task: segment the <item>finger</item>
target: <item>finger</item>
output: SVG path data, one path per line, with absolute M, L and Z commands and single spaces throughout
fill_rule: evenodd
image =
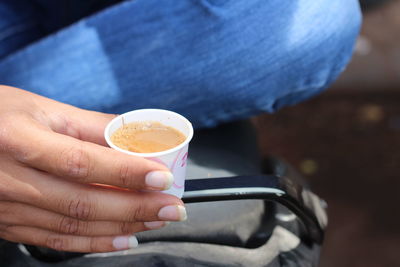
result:
M 169 188 L 173 182 L 173 177 L 168 168 L 158 163 L 138 157 L 127 155 L 109 148 L 86 142 L 64 135 L 53 132 L 39 127 L 38 123 L 32 120 L 25 119 L 21 119 L 12 129 L 8 128 L 11 132 L 6 144 L 9 148 L 9 153 L 13 155 L 17 160 L 31 166 L 64 178 L 83 183 L 96 183 L 105 184 L 134 189 L 157 190 L 164 190 Z
M 72 106 L 70 106 L 64 111 L 53 112 L 49 114 L 50 123 L 50 127 L 56 132 L 61 134 L 68 135 L 75 138 L 104 146 L 108 146 L 105 140 L 104 135 L 104 130 L 106 126 L 116 115 L 80 109 L 76 108 Z
M 76 132 L 79 133 L 79 137 L 81 140 L 90 142 L 109 147 L 108 146 L 104 137 L 104 131 L 108 123 L 117 116 L 117 115 L 79 109 L 73 107 L 70 111 L 67 112 L 67 116 L 69 117 L 69 124 L 73 126 Z
M 180 221 L 186 219 L 186 212 L 184 208 L 183 203 L 179 198 L 171 195 L 158 192 L 139 192 L 116 190 L 90 185 L 69 182 L 50 175 L 46 173 L 26 168 L 22 168 L 18 174 L 18 179 L 22 185 L 14 190 L 13 198 L 8 201 L 16 201 L 45 209 L 81 220 L 90 221 L 120 221 L 135 222 L 139 221 L 143 222 L 156 221 Z
M 107 145 L 105 141 L 103 133 L 106 126 L 116 115 L 112 114 L 109 114 L 82 109 L 41 96 L 35 95 L 35 98 L 38 103 L 38 107 L 43 106 L 47 107 L 43 111 L 46 122 L 51 128 L 55 132 L 77 138 L 81 140 L 90 142 L 105 146 Z
M 0 236 L 5 239 L 14 242 L 46 247 L 56 250 L 64 251 L 90 253 L 103 252 L 107 252 L 127 249 L 137 247 L 138 242 L 135 236 L 119 236 L 113 237 L 109 236 L 99 237 L 92 237 L 68 235 L 60 234 L 38 228 L 22 226 L 4 226 L 3 224 L 0 228 Z
M 3 201 L 4 202 L 0 202 L 0 210 L 2 215 L 0 218 L 0 224 L 9 225 L 28 226 L 52 231 L 58 233 L 74 235 L 87 236 L 131 235 L 138 232 L 149 230 L 158 229 L 166 225 L 166 222 L 149 222 L 145 223 L 139 222 L 134 223 L 128 222 L 95 221 L 85 221 L 59 214 L 32 206 L 20 203 L 16 203 Z

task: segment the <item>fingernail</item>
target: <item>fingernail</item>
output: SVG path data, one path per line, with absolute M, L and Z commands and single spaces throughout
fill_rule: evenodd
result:
M 129 243 L 128 241 L 129 247 L 130 248 L 134 248 L 138 247 L 138 241 L 136 237 L 134 236 L 130 236 L 129 239 Z
M 148 187 L 160 190 L 165 190 L 169 189 L 172 185 L 174 181 L 174 179 L 172 173 L 167 171 L 152 171 L 147 174 L 145 178 L 145 182 Z
M 113 246 L 118 250 L 125 250 L 130 248 L 134 248 L 138 246 L 138 241 L 136 237 L 134 236 L 119 236 L 113 239 Z
M 153 221 L 151 222 L 144 222 L 145 227 L 151 229 L 158 229 L 164 227 L 167 223 L 168 222 L 160 221 Z
M 174 205 L 176 206 L 168 206 L 164 207 L 159 210 L 158 216 L 161 220 L 174 221 L 183 221 L 187 219 L 187 215 L 185 207 L 178 205 Z

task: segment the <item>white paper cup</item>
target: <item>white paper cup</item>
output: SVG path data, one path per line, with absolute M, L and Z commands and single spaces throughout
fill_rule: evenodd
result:
M 186 173 L 186 163 L 188 155 L 188 146 L 193 136 L 193 128 L 190 122 L 186 118 L 179 114 L 171 111 L 158 109 L 141 109 L 125 113 L 113 119 L 107 126 L 104 133 L 105 139 L 107 143 L 111 148 L 130 155 L 142 157 L 162 164 L 169 168 L 174 177 L 174 182 L 170 189 L 164 191 L 162 192 L 174 195 L 180 198 L 183 196 Z M 179 145 L 171 149 L 159 152 L 151 153 L 138 153 L 125 150 L 113 144 L 111 140 L 111 136 L 115 131 L 123 126 L 123 120 L 125 124 L 136 122 L 155 121 L 174 128 L 183 133 L 186 137 L 185 141 Z

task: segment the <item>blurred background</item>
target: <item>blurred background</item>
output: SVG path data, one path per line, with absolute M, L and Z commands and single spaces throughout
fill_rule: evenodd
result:
M 321 267 L 353 267 L 400 266 L 400 258 L 398 254 L 400 243 L 400 214 L 398 205 L 400 204 L 400 163 L 400 0 L 374 0 L 362 1 L 364 13 L 364 19 L 362 31 L 357 43 L 353 59 L 347 69 L 333 87 L 317 97 L 293 107 L 285 108 L 273 115 L 264 115 L 254 118 L 259 133 L 262 150 L 265 156 L 272 154 L 282 157 L 302 172 L 309 181 L 313 190 L 328 202 L 329 225 L 321 257 Z

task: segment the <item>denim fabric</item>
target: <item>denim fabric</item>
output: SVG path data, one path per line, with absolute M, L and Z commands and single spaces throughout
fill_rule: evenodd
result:
M 361 21 L 358 0 L 169 0 L 138 0 L 121 2 L 48 35 L 43 31 L 39 41 L 32 43 L 28 40 L 38 40 L 38 32 L 15 31 L 4 34 L 11 27 L 18 27 L 21 6 L 16 3 L 29 1 L 6 0 L 0 3 L 0 58 L 0 83 L 18 87 L 79 107 L 106 112 L 120 113 L 139 108 L 162 108 L 176 111 L 188 117 L 197 128 L 216 125 L 221 122 L 243 118 L 263 112 L 272 112 L 283 106 L 293 104 L 308 98 L 330 85 L 337 77 L 349 61 Z M 37 4 L 23 8 L 26 17 L 34 17 L 41 9 Z M 42 20 L 39 29 L 50 28 Z M 51 0 L 40 0 L 42 5 Z M 17 45 L 12 40 L 19 40 Z
M 0 60 L 4 57 L 20 48 L 24 47 L 28 43 L 32 42 L 40 38 L 43 34 L 38 23 L 36 10 L 33 4 L 23 0 L 1 0 L 0 3 Z

